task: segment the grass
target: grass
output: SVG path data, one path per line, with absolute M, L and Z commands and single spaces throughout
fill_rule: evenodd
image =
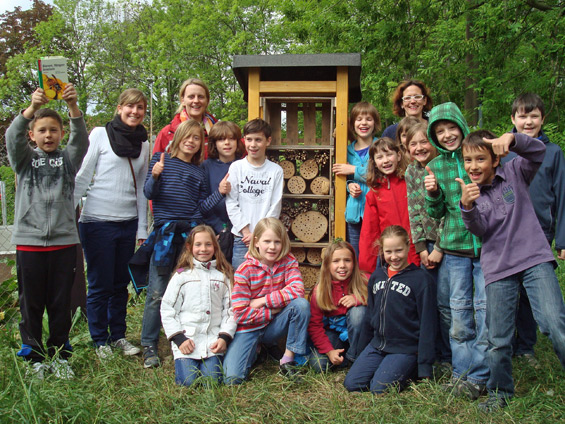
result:
M 513 362 L 516 394 L 509 407 L 500 412 L 487 416 L 477 411 L 477 403 L 454 397 L 442 391 L 438 382 L 427 381 L 412 385 L 403 392 L 377 396 L 368 393 L 350 394 L 342 386 L 346 371 L 324 374 L 306 373 L 303 383 L 295 385 L 278 375 L 276 364 L 267 363 L 253 369 L 250 382 L 234 387 L 217 386 L 207 390 L 203 387 L 183 388 L 174 384 L 174 364 L 170 350 L 165 341 L 161 341 L 161 355 L 165 358 L 163 367 L 144 370 L 140 357 L 128 358 L 117 355 L 107 362 L 100 362 L 91 347 L 86 322 L 81 318 L 74 321 L 71 337 L 75 352 L 70 362 L 77 376 L 73 381 L 60 381 L 51 376 L 42 381 L 26 379 L 24 363 L 14 355 L 20 344 L 17 325 L 13 323 L 0 327 L 0 423 L 196 423 L 293 423 L 297 422 L 370 423 L 552 423 L 565 422 L 565 374 L 547 338 L 541 335 L 536 346 L 536 355 L 542 366 L 538 371 L 519 361 Z M 128 312 L 128 329 L 131 340 L 139 345 L 144 297 L 131 299 Z M 557 272 L 563 288 L 565 280 L 565 271 L 562 264 Z

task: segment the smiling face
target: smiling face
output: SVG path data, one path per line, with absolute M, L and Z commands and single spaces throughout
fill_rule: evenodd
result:
M 189 116 L 193 119 L 201 121 L 204 114 L 208 105 L 209 101 L 206 95 L 206 91 L 201 85 L 191 84 L 186 87 L 183 95 L 181 99 L 181 103 L 184 108 Z
M 375 122 L 373 117 L 368 114 L 365 113 L 358 115 L 354 123 L 354 130 L 356 135 L 358 139 L 365 140 L 372 140 L 375 129 Z
M 135 103 L 129 103 L 122 105 L 117 105 L 118 113 L 122 122 L 130 127 L 134 128 L 141 124 L 144 118 L 146 111 L 146 104 L 142 101 Z
M 344 281 L 348 279 L 352 274 L 354 265 L 354 261 L 352 252 L 347 249 L 338 249 L 334 251 L 331 260 L 330 267 L 329 267 L 332 280 L 335 281 Z
M 477 149 L 466 146 L 462 149 L 465 170 L 472 182 L 481 185 L 487 185 L 492 184 L 499 161 L 498 156 L 494 161 L 490 152 L 486 149 Z
M 251 164 L 256 165 L 261 165 L 264 163 L 266 156 L 266 148 L 270 145 L 271 141 L 271 137 L 267 138 L 262 132 L 258 133 L 251 133 L 244 136 L 244 140 L 245 146 L 247 153 L 247 159 Z
M 53 152 L 57 149 L 64 134 L 59 122 L 55 119 L 50 117 L 43 117 L 35 120 L 32 130 L 29 131 L 29 135 L 32 141 L 34 141 L 40 149 L 47 153 Z
M 389 265 L 389 269 L 397 272 L 407 267 L 408 265 L 408 256 L 409 248 L 408 244 L 404 238 L 396 235 L 385 237 L 382 241 L 382 250 L 385 262 Z
M 544 122 L 544 118 L 539 108 L 536 108 L 531 111 L 526 113 L 522 107 L 516 112 L 514 116 L 511 116 L 512 121 L 518 133 L 523 133 L 533 138 L 538 138 L 542 126 Z
M 449 151 L 453 151 L 457 150 L 460 146 L 463 139 L 463 135 L 461 130 L 457 124 L 451 121 L 439 121 L 434 124 L 434 129 L 436 137 L 440 145 L 444 148 Z
M 396 170 L 399 163 L 401 159 L 400 153 L 395 152 L 391 150 L 385 149 L 379 149 L 375 154 L 373 159 L 376 167 L 381 173 L 385 175 L 389 175 L 393 174 Z
M 185 162 L 191 162 L 193 156 L 197 154 L 200 150 L 202 141 L 200 135 L 194 133 L 189 135 L 179 142 L 179 149 L 175 157 L 177 157 Z
M 193 242 L 192 251 L 193 257 L 197 260 L 201 262 L 208 262 L 213 258 L 214 254 L 214 245 L 211 236 L 208 232 L 202 231 L 195 234 Z
M 402 103 L 401 107 L 405 112 L 405 116 L 413 116 L 418 118 L 422 118 L 423 113 L 423 109 L 427 102 L 427 98 L 419 87 L 415 85 L 411 85 L 406 88 L 403 92 L 402 97 Z
M 235 158 L 237 147 L 238 142 L 235 138 L 231 137 L 227 137 L 222 139 L 216 140 L 216 149 L 218 153 L 218 159 L 223 162 L 226 163 L 232 162 Z
M 407 144 L 407 148 L 409 152 L 411 159 L 419 162 L 423 166 L 427 165 L 437 154 L 437 151 L 433 145 L 429 141 L 425 132 L 417 132 Z
M 260 237 L 255 239 L 255 245 L 258 252 L 261 258 L 260 262 L 270 267 L 272 267 L 277 260 L 282 250 L 282 240 L 278 237 L 274 231 L 269 228 L 267 228 Z

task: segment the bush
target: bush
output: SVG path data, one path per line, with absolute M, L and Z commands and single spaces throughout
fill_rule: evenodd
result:
M 7 225 L 13 225 L 14 221 L 15 190 L 15 175 L 11 167 L 7 166 L 0 166 L 0 180 L 4 182 L 6 187 L 5 194 L 6 205 L 7 215 Z

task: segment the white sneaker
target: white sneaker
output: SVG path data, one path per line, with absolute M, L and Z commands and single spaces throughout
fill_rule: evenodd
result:
M 127 339 L 123 338 L 120 339 L 112 343 L 112 345 L 114 348 L 122 350 L 124 355 L 126 356 L 130 356 L 139 354 L 141 351 L 139 348 L 130 343 Z
M 57 358 L 53 360 L 53 361 L 50 367 L 50 371 L 54 374 L 55 377 L 60 379 L 67 380 L 73 379 L 75 375 L 69 364 L 67 360 Z
M 96 353 L 99 358 L 99 359 L 103 360 L 103 361 L 108 359 L 111 357 L 113 353 L 111 347 L 108 345 L 101 345 L 96 348 Z
M 45 364 L 41 362 L 34 362 L 32 365 L 31 363 L 29 367 L 26 371 L 26 377 L 29 378 L 35 378 L 39 380 L 44 380 L 45 376 L 45 374 L 49 369 L 49 367 Z

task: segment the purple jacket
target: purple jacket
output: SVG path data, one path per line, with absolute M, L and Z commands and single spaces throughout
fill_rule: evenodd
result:
M 543 161 L 546 149 L 544 143 L 523 134 L 515 133 L 515 142 L 510 149 L 520 155 L 502 166 L 498 166 L 492 184 L 480 186 L 480 196 L 474 203 L 474 207 L 468 211 L 462 210 L 462 217 L 466 227 L 470 232 L 482 238 L 483 245 L 480 259 L 486 285 L 505 278 L 545 262 L 551 262 L 555 260 L 536 215 L 529 194 L 529 185 Z

